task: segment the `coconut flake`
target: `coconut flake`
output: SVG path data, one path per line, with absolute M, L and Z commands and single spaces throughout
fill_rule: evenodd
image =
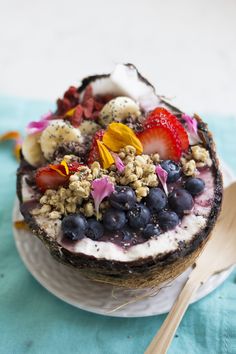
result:
M 94 203 L 97 217 L 98 219 L 99 208 L 100 204 L 103 200 L 105 198 L 115 191 L 113 183 L 110 182 L 107 176 L 105 177 L 99 179 L 95 179 L 92 183 L 92 187 L 93 189 L 91 193 L 91 194 L 94 200 Z
M 160 181 L 167 196 L 168 196 L 167 181 L 168 173 L 160 166 L 162 165 L 157 165 L 155 171 Z

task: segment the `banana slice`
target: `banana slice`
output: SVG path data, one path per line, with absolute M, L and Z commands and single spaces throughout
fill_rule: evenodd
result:
M 45 158 L 48 160 L 52 159 L 53 154 L 59 145 L 69 142 L 76 142 L 81 143 L 83 142 L 83 138 L 81 135 L 80 129 L 74 127 L 69 123 L 62 120 L 53 120 L 48 126 L 42 133 L 40 140 L 41 148 Z
M 42 132 L 38 133 L 27 135 L 23 142 L 22 147 L 22 152 L 25 159 L 28 163 L 35 167 L 39 166 L 40 165 L 44 162 L 44 158 L 39 141 L 41 133 Z
M 100 113 L 100 123 L 105 126 L 106 126 L 112 122 L 112 121 L 121 122 L 126 118 L 130 116 L 134 117 L 136 118 L 140 116 L 141 114 L 139 107 L 133 100 L 128 97 L 118 97 L 114 99 L 113 99 L 106 104 L 103 108 Z
M 80 125 L 79 128 L 81 132 L 82 135 L 92 135 L 101 128 L 98 124 L 93 121 L 88 120 L 84 120 Z

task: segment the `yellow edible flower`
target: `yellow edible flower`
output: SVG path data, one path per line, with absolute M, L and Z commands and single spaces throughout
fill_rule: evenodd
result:
M 60 166 L 57 166 L 59 165 L 49 165 L 51 169 L 55 170 L 55 171 L 59 173 L 57 174 L 61 174 L 60 175 L 65 177 L 69 175 L 69 169 L 67 164 L 65 160 L 62 160 Z M 65 167 L 64 168 L 65 170 L 65 174 L 64 172 L 61 168 L 60 170 L 60 167 L 61 166 Z
M 136 149 L 136 153 L 139 155 L 143 153 L 143 149 L 142 145 L 140 141 L 136 136 L 132 129 L 125 125 L 121 123 L 112 122 L 108 127 L 108 128 L 104 134 L 103 138 L 103 142 L 111 151 L 116 152 L 128 145 L 132 146 Z
M 115 162 L 113 157 L 109 150 L 107 148 L 101 141 L 97 140 L 97 144 L 99 151 L 100 157 L 102 161 L 103 168 L 106 169 L 110 167 Z

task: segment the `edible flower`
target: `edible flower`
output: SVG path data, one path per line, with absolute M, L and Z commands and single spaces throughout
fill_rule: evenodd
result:
M 155 171 L 161 183 L 166 194 L 167 195 L 168 195 L 167 182 L 166 184 L 167 180 L 168 174 L 161 166 L 162 165 L 157 165 Z
M 18 220 L 20 221 L 16 220 L 18 221 L 14 221 L 14 226 L 16 229 L 23 230 L 27 230 L 28 228 L 28 226 L 24 220 Z
M 116 152 L 128 145 L 129 145 L 133 146 L 136 150 L 136 152 L 139 156 L 143 151 L 143 147 L 140 141 L 137 137 L 132 129 L 125 125 L 121 123 L 118 123 L 114 122 L 110 124 L 109 125 L 104 135 L 102 141 L 111 151 Z
M 106 169 L 110 167 L 115 161 L 113 156 L 109 150 L 107 148 L 101 141 L 97 140 L 97 144 L 99 152 L 100 157 L 102 162 L 103 168 Z
M 194 118 L 193 118 L 186 114 L 183 114 L 182 117 L 182 119 L 186 122 L 187 128 L 188 133 L 195 139 L 198 141 L 199 141 L 198 131 L 197 124 L 197 120 Z
M 115 161 L 115 165 L 118 171 L 118 172 L 122 173 L 124 171 L 125 167 L 124 163 L 123 162 L 120 158 L 116 153 L 112 153 L 112 155 Z
M 99 207 L 104 198 L 108 197 L 110 194 L 114 192 L 114 187 L 113 183 L 110 182 L 107 176 L 104 177 L 99 179 L 95 179 L 92 183 L 92 187 L 93 189 L 91 193 L 91 194 L 94 200 L 95 209 L 97 218 L 98 220 L 99 212 Z
M 58 172 L 60 175 L 65 177 L 69 175 L 69 168 L 66 161 L 64 160 L 62 160 L 60 164 L 61 165 L 49 165 L 51 169 L 52 169 Z
M 34 134 L 40 132 L 41 132 L 48 126 L 49 122 L 50 121 L 46 118 L 44 118 L 39 121 L 32 121 L 27 125 L 26 130 L 28 134 Z
M 23 140 L 22 142 L 22 139 L 20 133 L 17 131 L 10 131 L 5 133 L 1 135 L 0 136 L 0 142 L 1 142 L 9 140 L 13 140 L 14 142 L 13 153 L 17 160 L 20 160 L 20 152 Z

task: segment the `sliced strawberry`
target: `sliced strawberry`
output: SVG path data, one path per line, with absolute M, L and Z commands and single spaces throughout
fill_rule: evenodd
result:
M 89 154 L 88 160 L 87 161 L 88 165 L 90 165 L 95 161 L 99 161 L 100 157 L 97 142 L 97 140 L 101 141 L 103 137 L 105 131 L 101 129 L 97 132 L 95 134 L 93 138 L 93 139 L 91 147 Z
M 186 131 L 182 125 L 179 121 L 176 116 L 175 116 L 170 112 L 166 109 L 162 107 L 158 107 L 153 111 L 151 113 L 147 118 L 144 124 L 144 127 L 148 126 L 150 123 L 155 121 L 158 122 L 162 120 L 164 121 L 166 120 L 173 126 L 179 137 L 181 144 L 182 151 L 183 150 L 187 150 L 189 146 L 189 141 L 188 136 Z
M 160 121 L 154 120 L 148 122 L 150 123 L 145 124 L 145 128 L 143 132 L 139 133 L 137 136 L 141 142 L 143 146 L 143 152 L 146 154 L 158 153 L 161 159 L 170 159 L 176 161 L 180 160 L 182 150 L 181 147 L 181 143 L 178 135 L 170 123 L 165 119 L 158 120 Z
M 57 171 L 52 169 L 49 165 L 45 167 L 39 168 L 36 173 L 35 178 L 36 183 L 40 190 L 43 192 L 48 189 L 56 189 L 60 186 L 64 185 L 68 182 L 69 178 L 69 174 L 68 176 L 64 176 L 60 175 Z
M 67 176 L 64 166 L 60 164 L 54 165 L 50 165 L 43 167 L 39 168 L 36 172 L 35 177 L 36 184 L 41 191 L 43 192 L 48 189 L 56 189 L 67 184 L 71 175 L 78 171 L 80 166 L 82 165 L 77 162 L 68 163 L 69 173 Z

